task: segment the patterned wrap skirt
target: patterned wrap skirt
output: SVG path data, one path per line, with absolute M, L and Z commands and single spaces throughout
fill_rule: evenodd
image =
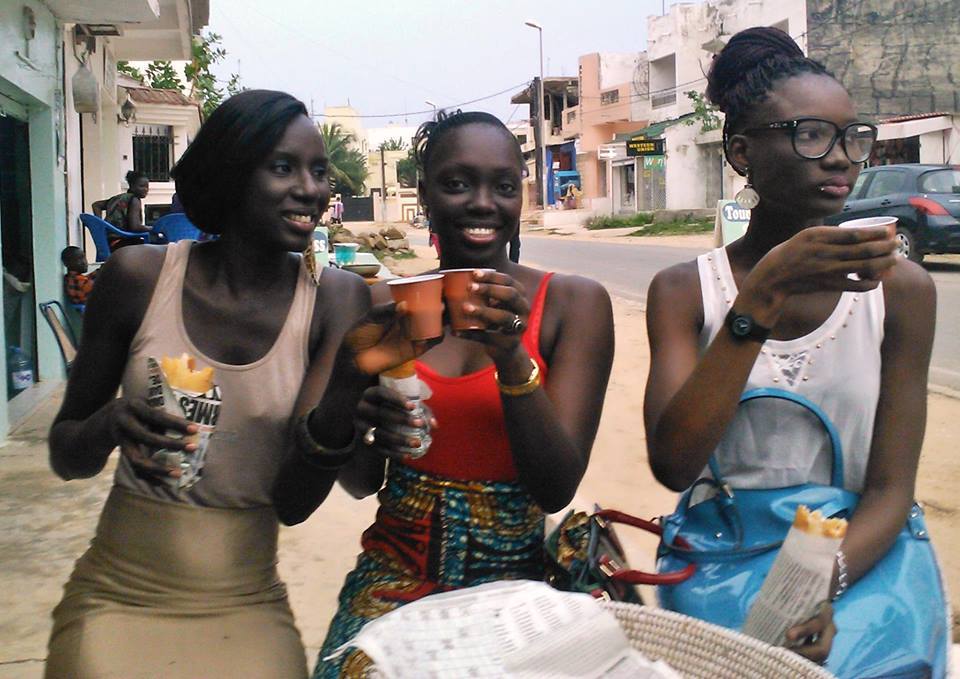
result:
M 339 606 L 320 653 L 314 673 L 315 679 L 335 677 L 363 677 L 370 660 L 355 648 L 327 661 L 323 660 L 353 638 L 366 623 L 398 607 L 432 593 L 467 587 L 497 580 L 518 579 L 544 579 L 544 514 L 530 495 L 516 482 L 454 481 L 414 470 L 399 463 L 390 463 L 385 487 L 379 493 L 380 506 L 375 523 L 362 535 L 363 550 L 354 569 L 347 577 L 339 597 Z

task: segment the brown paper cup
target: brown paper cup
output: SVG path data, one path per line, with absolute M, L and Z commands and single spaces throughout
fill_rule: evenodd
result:
M 394 301 L 406 303 L 407 313 L 405 319 L 406 335 L 413 340 L 425 340 L 443 336 L 442 317 L 442 300 L 443 278 L 439 273 L 418 276 L 387 281 Z
M 470 291 L 471 284 L 475 282 L 473 274 L 477 269 L 471 268 L 442 270 L 438 273 L 443 274 L 443 293 L 452 329 L 456 331 L 477 330 L 486 330 L 486 325 L 482 320 L 476 317 L 467 315 L 463 310 L 463 305 L 468 302 L 478 306 L 484 304 L 483 298 L 477 294 Z M 491 271 L 491 269 L 479 269 L 483 271 Z

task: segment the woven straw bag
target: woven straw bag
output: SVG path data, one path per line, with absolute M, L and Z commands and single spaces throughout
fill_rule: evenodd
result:
M 737 632 L 671 611 L 621 602 L 601 602 L 602 606 L 615 615 L 632 646 L 652 660 L 662 660 L 683 676 L 692 678 L 729 679 L 766 679 L 784 677 L 817 679 L 835 677 L 830 672 L 787 649 L 769 645 Z

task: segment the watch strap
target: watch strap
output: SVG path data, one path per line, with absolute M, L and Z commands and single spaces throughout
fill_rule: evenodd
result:
M 772 330 L 759 324 L 750 315 L 739 313 L 731 308 L 726 315 L 724 323 L 734 338 L 741 341 L 756 341 L 761 343 L 767 340 Z

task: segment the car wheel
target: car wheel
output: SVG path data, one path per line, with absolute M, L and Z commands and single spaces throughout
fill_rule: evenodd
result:
M 898 245 L 897 254 L 913 262 L 920 263 L 923 259 L 923 255 L 917 246 L 915 237 L 908 229 L 898 226 L 896 234 Z

